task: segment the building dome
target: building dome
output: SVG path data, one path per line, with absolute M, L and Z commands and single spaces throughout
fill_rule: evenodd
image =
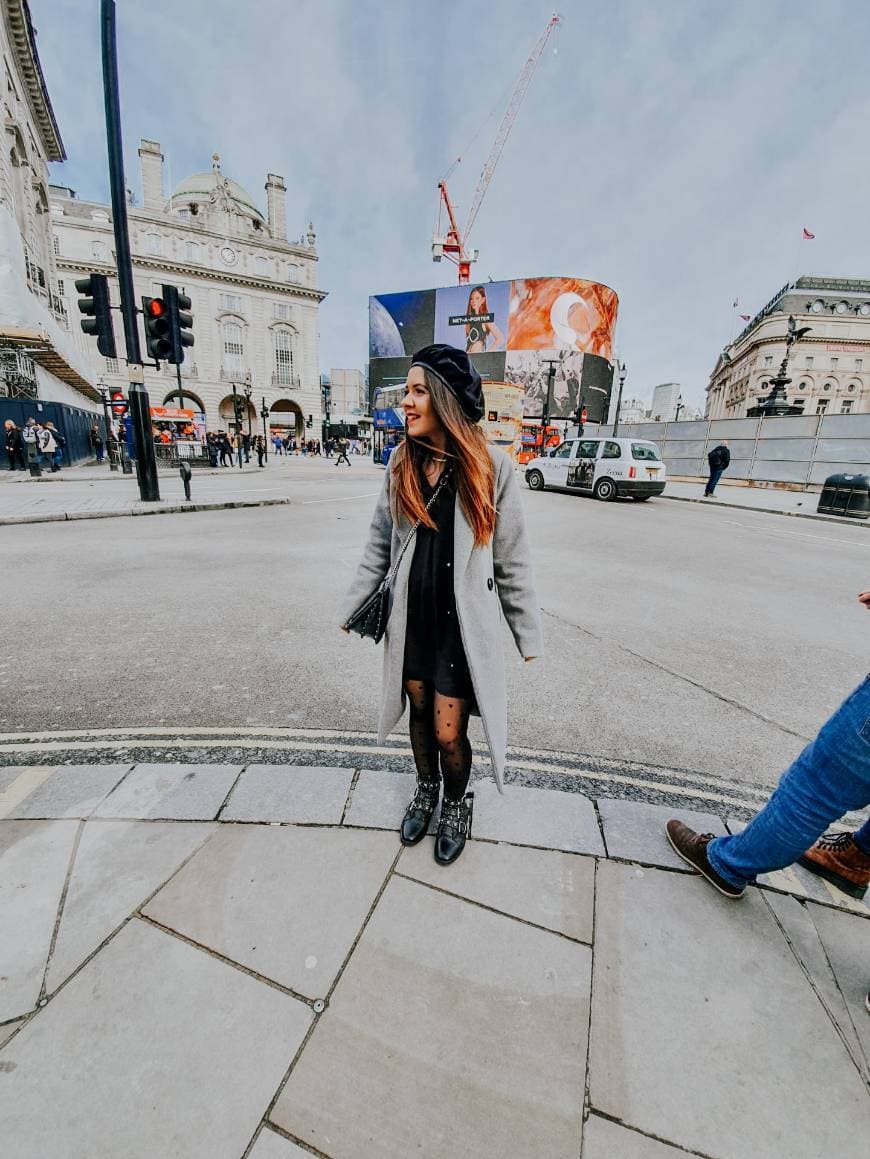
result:
M 265 224 L 265 219 L 250 194 L 239 184 L 221 172 L 219 156 L 215 153 L 213 167 L 211 171 L 194 174 L 182 180 L 172 193 L 172 201 L 202 203 L 215 202 L 228 204 L 242 215 L 252 217 Z

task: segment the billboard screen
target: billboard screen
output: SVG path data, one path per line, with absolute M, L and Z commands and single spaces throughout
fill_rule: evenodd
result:
M 585 405 L 590 421 L 606 421 L 613 376 L 613 340 L 618 308 L 617 294 L 606 285 L 580 278 L 540 277 L 371 296 L 369 300 L 370 338 L 369 388 L 403 383 L 414 351 L 435 341 L 468 350 L 484 382 L 505 384 L 520 392 L 525 417 L 541 417 L 549 389 L 549 417 L 571 419 Z

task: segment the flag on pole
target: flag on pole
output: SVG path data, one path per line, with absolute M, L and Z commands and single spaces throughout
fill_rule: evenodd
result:
M 803 233 L 802 235 L 804 240 L 811 240 L 815 238 L 815 234 L 810 232 L 806 227 L 803 227 Z

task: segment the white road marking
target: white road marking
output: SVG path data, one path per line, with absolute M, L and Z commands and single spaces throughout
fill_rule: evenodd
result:
M 782 529 L 761 528 L 743 524 L 733 520 L 724 520 L 725 523 L 765 535 L 774 535 L 798 537 L 824 542 L 870 547 L 870 541 L 863 542 L 859 539 L 847 540 Z
M 352 500 L 372 497 L 378 495 L 378 491 L 355 495 L 305 501 L 301 501 L 299 505 L 310 505 Z

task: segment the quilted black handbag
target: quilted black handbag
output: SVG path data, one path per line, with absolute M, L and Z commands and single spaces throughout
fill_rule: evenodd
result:
M 392 586 L 402 560 L 420 525 L 419 519 L 411 529 L 401 548 L 395 564 L 379 586 L 350 617 L 344 625 L 345 629 L 366 638 L 372 638 L 376 644 L 380 642 L 385 632 L 392 605 Z M 434 503 L 448 477 L 448 471 L 444 471 L 435 490 L 426 505 L 427 512 Z

